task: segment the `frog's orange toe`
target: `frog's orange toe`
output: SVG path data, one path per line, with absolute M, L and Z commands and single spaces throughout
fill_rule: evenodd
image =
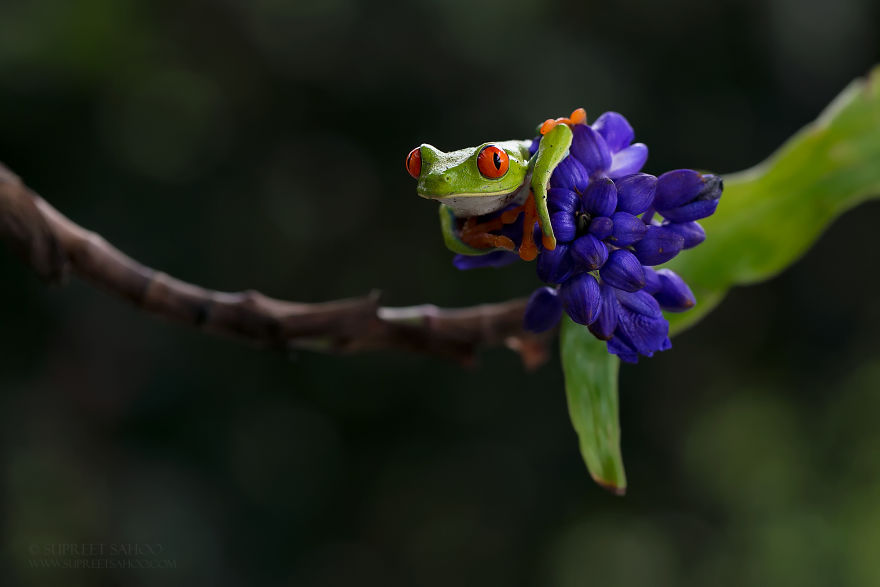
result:
M 547 119 L 542 125 L 539 131 L 541 135 L 544 135 L 555 127 L 557 123 L 555 119 Z
M 571 113 L 570 117 L 562 117 L 554 119 L 547 119 L 541 126 L 539 131 L 541 135 L 544 135 L 559 124 L 565 124 L 569 125 L 580 124 L 585 124 L 587 119 L 585 108 L 578 108 Z
M 524 243 L 520 246 L 519 253 L 520 258 L 524 261 L 532 261 L 537 258 L 538 252 L 536 245 L 532 242 Z

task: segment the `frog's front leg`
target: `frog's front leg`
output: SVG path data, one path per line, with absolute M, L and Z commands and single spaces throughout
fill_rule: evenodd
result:
M 537 218 L 542 230 L 542 242 L 545 249 L 552 250 L 556 248 L 556 240 L 551 223 L 547 202 L 549 182 L 554 170 L 568 154 L 573 137 L 572 131 L 568 123 L 580 124 L 585 120 L 586 114 L 580 109 L 572 113 L 572 119 L 560 119 L 567 122 L 556 123 L 550 119 L 541 128 L 542 137 L 533 160 L 533 170 L 531 178 L 531 186 L 534 197 L 534 204 L 537 210 Z

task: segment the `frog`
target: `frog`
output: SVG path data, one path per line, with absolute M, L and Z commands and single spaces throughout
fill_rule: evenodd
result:
M 406 169 L 417 181 L 417 193 L 421 198 L 438 201 L 441 231 L 446 248 L 463 255 L 483 255 L 498 251 L 516 251 L 525 262 L 533 260 L 539 255 L 533 232 L 536 221 L 540 228 L 541 244 L 545 250 L 555 250 L 556 243 L 547 202 L 549 181 L 555 168 L 568 156 L 573 136 L 571 127 L 577 124 L 586 124 L 586 111 L 579 107 L 568 117 L 545 120 L 536 130 L 539 135 L 537 148 L 533 149 L 533 140 L 509 140 L 482 143 L 478 146 L 444 152 L 428 144 L 422 144 L 410 151 L 406 159 Z M 506 236 L 496 233 L 504 227 L 518 221 L 521 216 L 523 225 L 523 238 L 519 246 Z M 501 212 L 489 220 L 478 221 L 478 217 Z

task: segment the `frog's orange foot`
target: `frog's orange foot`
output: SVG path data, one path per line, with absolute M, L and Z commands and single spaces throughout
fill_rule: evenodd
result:
M 510 238 L 503 235 L 493 234 L 490 232 L 500 230 L 503 226 L 503 220 L 500 216 L 489 221 L 481 223 L 476 223 L 476 218 L 472 217 L 467 219 L 461 229 L 460 238 L 462 242 L 472 247 L 480 249 L 487 248 L 502 248 L 513 251 L 515 248 L 515 244 Z
M 559 124 L 566 124 L 570 125 L 579 124 L 586 124 L 587 117 L 585 109 L 579 108 L 572 112 L 570 116 L 566 118 L 547 119 L 540 127 L 540 134 L 544 135 Z
M 461 227 L 460 238 L 463 243 L 475 248 L 502 248 L 513 251 L 517 251 L 521 259 L 528 261 L 534 260 L 538 254 L 538 250 L 534 237 L 534 228 L 538 217 L 534 194 L 530 192 L 524 204 L 504 211 L 498 216 L 488 221 L 478 223 L 475 217 L 468 218 Z M 492 233 L 502 230 L 503 226 L 515 223 L 522 215 L 523 235 L 518 250 L 513 240 L 506 236 Z M 545 235 L 542 242 L 549 251 L 555 248 L 555 242 L 549 242 Z

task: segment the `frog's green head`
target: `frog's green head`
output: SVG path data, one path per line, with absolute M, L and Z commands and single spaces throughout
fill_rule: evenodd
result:
M 526 182 L 529 174 L 529 141 L 506 141 L 502 142 L 486 143 L 479 146 L 446 153 L 439 150 L 430 145 L 424 144 L 410 152 L 406 160 L 407 171 L 418 180 L 417 189 L 418 196 L 436 200 L 451 207 L 456 213 L 463 215 L 480 215 L 503 208 Z

